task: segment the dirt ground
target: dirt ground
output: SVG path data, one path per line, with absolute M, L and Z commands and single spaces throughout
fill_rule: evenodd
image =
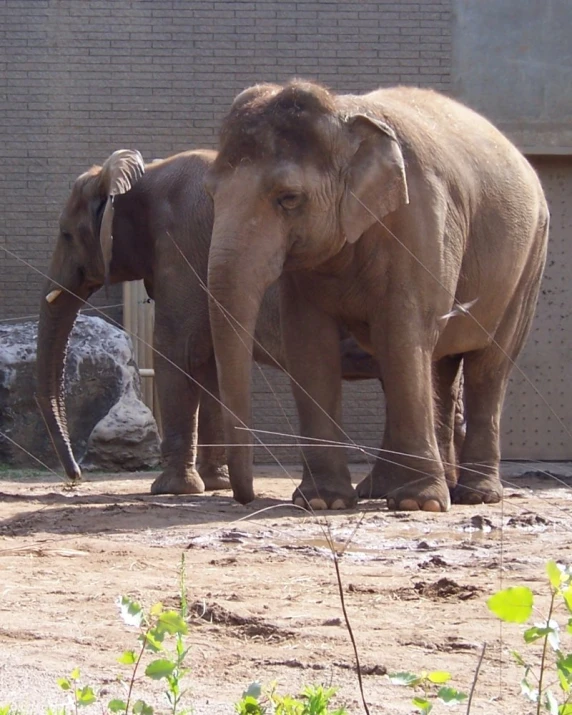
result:
M 338 685 L 337 703 L 346 705 L 350 713 L 362 713 L 352 648 L 342 613 L 332 557 L 323 534 L 326 522 L 340 552 L 344 597 L 361 659 L 365 694 L 371 713 L 412 713 L 410 690 L 389 684 L 385 671 L 446 669 L 453 674 L 453 685 L 468 692 L 484 641 L 486 650 L 471 713 L 525 715 L 531 710 L 519 695 L 520 670 L 511 662 L 510 649 L 523 650 L 521 626 L 501 626 L 486 608 L 486 598 L 500 587 L 526 582 L 539 595 L 538 606 L 547 605 L 544 566 L 549 557 L 571 562 L 572 480 L 531 473 L 518 477 L 509 468 L 503 506 L 455 507 L 446 515 L 389 513 L 382 502 L 364 502 L 357 511 L 328 514 L 327 520 L 308 517 L 288 504 L 294 483 L 273 469 L 258 467 L 256 481 L 259 499 L 247 508 L 234 503 L 227 491 L 199 497 L 155 497 L 148 494 L 154 474 L 89 475 L 79 488 L 70 492 L 46 473 L 0 472 L 0 705 L 9 702 L 31 714 L 68 702 L 54 682 L 77 666 L 105 702 L 124 693 L 116 675 L 128 670 L 115 662 L 118 653 L 135 645 L 135 634 L 119 618 L 115 599 L 125 593 L 148 606 L 160 600 L 170 606 L 177 605 L 178 571 L 182 551 L 186 558 L 188 598 L 194 607 L 190 628 L 190 698 L 196 714 L 233 713 L 232 704 L 251 681 L 277 682 L 281 689 L 295 691 L 307 682 Z M 140 682 L 136 691 L 166 712 L 160 685 Z M 443 705 L 436 705 L 434 713 L 452 712 Z M 295 483 L 301 478 L 296 469 L 289 470 Z M 365 472 L 353 466 L 356 480 Z

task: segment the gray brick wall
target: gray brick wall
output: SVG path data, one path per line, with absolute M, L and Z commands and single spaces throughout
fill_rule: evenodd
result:
M 214 146 L 218 123 L 237 92 L 256 81 L 281 81 L 296 75 L 320 80 L 339 91 L 362 91 L 393 83 L 409 83 L 449 90 L 451 67 L 451 0 L 287 1 L 266 0 L 225 2 L 175 0 L 0 0 L 0 314 L 2 320 L 36 314 L 42 277 L 1 248 L 5 247 L 43 272 L 47 268 L 57 228 L 57 217 L 74 178 L 91 164 L 102 160 L 118 147 L 137 147 L 148 160 L 188 148 Z M 120 290 L 113 290 L 109 298 L 97 296 L 99 305 L 120 302 Z M 120 309 L 111 313 L 120 320 Z

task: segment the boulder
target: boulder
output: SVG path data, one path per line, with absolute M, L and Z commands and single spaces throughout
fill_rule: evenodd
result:
M 79 315 L 69 340 L 64 384 L 70 438 L 77 461 L 93 468 L 115 470 L 132 470 L 157 466 L 159 459 L 159 435 L 152 413 L 141 400 L 140 379 L 130 338 L 125 332 L 100 318 Z M 0 457 L 0 462 L 19 467 L 60 466 L 35 399 L 36 386 L 35 373 L 37 325 L 34 321 L 9 325 L 0 325 Z

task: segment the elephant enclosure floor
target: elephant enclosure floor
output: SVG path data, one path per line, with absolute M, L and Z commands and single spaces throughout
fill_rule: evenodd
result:
M 105 702 L 123 694 L 115 676 L 128 670 L 115 662 L 117 654 L 136 645 L 135 634 L 120 621 L 115 600 L 125 593 L 148 606 L 160 600 L 171 607 L 177 603 L 179 563 L 183 550 L 186 558 L 188 598 L 193 607 L 189 639 L 191 701 L 196 714 L 233 713 L 232 704 L 251 681 L 276 682 L 282 691 L 295 691 L 306 683 L 339 685 L 338 702 L 346 704 L 350 713 L 361 713 L 352 649 L 343 618 L 332 557 L 324 536 L 325 521 L 340 551 L 350 539 L 340 562 L 345 601 L 361 659 L 365 695 L 372 713 L 411 713 L 410 690 L 391 685 L 383 673 L 402 670 L 449 670 L 455 687 L 468 692 L 484 641 L 487 646 L 471 712 L 488 715 L 530 712 L 519 693 L 520 670 L 511 662 L 510 651 L 516 648 L 538 663 L 540 647 L 522 645 L 522 626 L 499 625 L 484 603 L 501 585 L 528 584 L 538 596 L 537 605 L 544 610 L 548 602 L 544 565 L 549 558 L 572 562 L 572 481 L 551 479 L 534 471 L 519 477 L 510 472 L 503 505 L 453 508 L 447 515 L 389 513 L 382 502 L 364 502 L 358 510 L 312 519 L 287 504 L 294 484 L 271 468 L 257 467 L 256 485 L 260 498 L 247 508 L 234 503 L 227 492 L 195 497 L 154 497 L 148 491 L 155 474 L 90 474 L 78 489 L 69 492 L 45 473 L 0 471 L 0 705 L 8 702 L 30 713 L 44 713 L 44 705 L 66 704 L 54 681 L 77 667 Z M 159 684 L 140 682 L 135 691 L 166 711 Z M 433 712 L 465 712 L 465 706 L 452 711 L 438 704 Z M 357 480 L 365 469 L 352 467 Z M 296 482 L 300 476 L 295 468 L 290 472 Z

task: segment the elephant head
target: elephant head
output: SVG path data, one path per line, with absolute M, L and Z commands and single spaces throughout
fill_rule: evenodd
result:
M 409 202 L 404 158 L 396 130 L 380 119 L 368 116 L 367 105 L 357 97 L 336 97 L 318 84 L 296 81 L 283 86 L 258 85 L 238 95 L 221 127 L 219 154 L 206 179 L 206 188 L 214 199 L 215 217 L 209 260 L 209 286 L 211 294 L 211 321 L 224 411 L 227 444 L 228 460 L 235 498 L 246 503 L 254 497 L 252 486 L 252 447 L 244 447 L 245 432 L 235 427 L 250 424 L 250 378 L 253 331 L 264 290 L 286 270 L 313 270 L 356 241 L 374 222 Z
M 60 229 L 41 300 L 37 350 L 37 376 L 38 402 L 58 455 L 69 478 L 78 479 L 82 474 L 73 456 L 69 438 L 62 387 L 67 342 L 79 309 L 84 301 L 108 280 L 113 281 L 114 276 L 110 275 L 114 197 L 128 191 L 144 173 L 145 167 L 139 151 L 120 150 L 113 153 L 101 167 L 94 166 L 76 180 L 60 218 Z

